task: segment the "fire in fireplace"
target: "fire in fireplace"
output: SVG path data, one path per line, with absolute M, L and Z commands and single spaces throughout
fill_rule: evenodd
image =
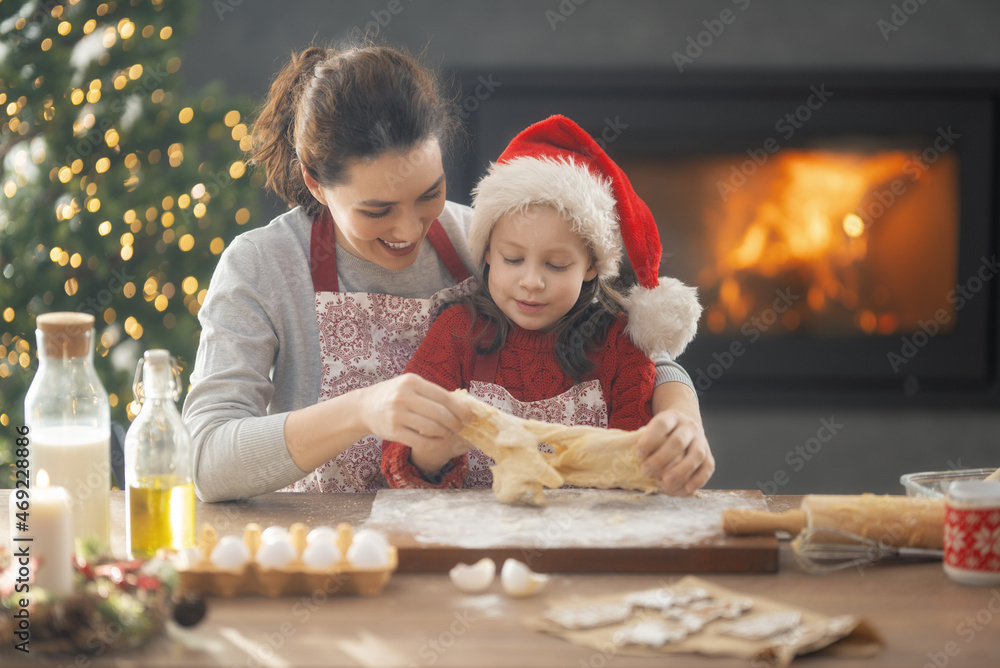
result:
M 954 154 L 940 153 L 931 164 L 924 162 L 918 149 L 838 149 L 787 150 L 750 160 L 745 154 L 665 160 L 625 159 L 621 165 L 663 226 L 662 238 L 679 240 L 689 251 L 686 257 L 671 256 L 669 263 L 695 279 L 705 310 L 704 329 L 716 335 L 731 336 L 767 327 L 768 335 L 807 334 L 820 337 L 894 334 L 918 331 L 922 321 L 941 319 L 943 332 L 953 329 L 955 303 L 947 297 L 956 280 L 958 235 L 958 162 Z M 763 322 L 756 316 L 773 306 L 776 296 L 780 301 L 775 322 Z

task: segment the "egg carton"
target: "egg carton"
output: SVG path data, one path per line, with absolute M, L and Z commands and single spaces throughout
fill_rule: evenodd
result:
M 304 594 L 309 595 L 322 590 L 328 595 L 352 595 L 371 596 L 380 593 L 399 564 L 395 546 L 388 546 L 387 561 L 385 567 L 357 567 L 345 558 L 353 541 L 353 530 L 349 524 L 338 524 L 336 544 L 342 558 L 327 568 L 313 568 L 303 562 L 302 556 L 307 544 L 308 527 L 301 523 L 292 524 L 289 530 L 289 539 L 298 556 L 281 569 L 264 567 L 255 561 L 256 554 L 261 545 L 261 527 L 254 522 L 245 526 L 243 541 L 250 553 L 250 560 L 234 570 L 217 567 L 210 559 L 212 551 L 219 541 L 218 533 L 212 525 L 206 523 L 199 532 L 196 553 L 200 558 L 196 560 L 189 559 L 177 566 L 180 594 L 193 593 L 205 596 L 231 597 L 247 595 L 260 595 L 275 597 Z

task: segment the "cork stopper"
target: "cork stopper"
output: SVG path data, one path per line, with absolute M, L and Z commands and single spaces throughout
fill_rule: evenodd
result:
M 90 355 L 92 344 L 92 337 L 91 333 L 94 327 L 95 319 L 91 314 L 76 312 L 53 312 L 39 315 L 36 319 L 37 329 L 43 334 L 44 348 L 42 352 L 46 357 L 59 358 L 81 358 Z

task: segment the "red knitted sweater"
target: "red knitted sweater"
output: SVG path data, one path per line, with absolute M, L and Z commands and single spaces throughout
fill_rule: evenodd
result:
M 589 354 L 597 367 L 582 380 L 599 380 L 608 409 L 609 427 L 633 431 L 651 420 L 651 402 L 655 381 L 654 363 L 631 342 L 624 332 L 625 320 L 619 319 L 611 325 L 603 348 Z M 554 333 L 526 330 L 513 324 L 498 358 L 496 382 L 521 402 L 531 402 L 552 398 L 568 390 L 577 383 L 562 370 L 555 353 Z M 470 316 L 465 306 L 456 306 L 447 310 L 437 318 L 406 369 L 450 390 L 468 387 L 473 377 L 476 357 L 471 341 L 484 325 L 480 323 L 469 333 Z M 386 440 L 383 444 L 382 471 L 391 487 L 462 487 L 469 461 L 465 455 L 455 458 L 445 468 L 439 484 L 427 481 L 410 461 L 410 446 Z

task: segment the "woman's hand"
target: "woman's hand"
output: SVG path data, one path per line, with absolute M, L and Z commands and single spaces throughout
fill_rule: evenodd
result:
M 417 448 L 432 448 L 455 438 L 466 422 L 474 418 L 471 410 L 447 390 L 415 374 L 408 373 L 376 384 L 363 390 L 362 413 L 361 418 L 369 432 L 383 439 L 393 440 Z
M 455 399 L 452 393 L 437 385 L 411 373 L 369 387 L 372 396 L 364 403 L 372 407 L 364 419 L 371 432 L 384 439 L 393 440 L 411 447 L 411 461 L 422 473 L 431 474 L 439 472 L 449 460 L 472 449 L 472 445 L 456 434 L 473 415 L 466 404 Z
M 642 471 L 647 475 L 657 480 L 660 491 L 666 494 L 677 496 L 689 496 L 705 485 L 715 471 L 715 462 L 702 426 L 690 416 L 676 409 L 667 409 L 655 415 L 643 430 L 636 447 L 636 453 L 641 463 Z
M 353 443 L 369 434 L 406 444 L 417 450 L 435 452 L 454 447 L 459 438 L 457 434 L 473 415 L 466 405 L 445 389 L 414 374 L 403 375 L 329 399 L 290 413 L 284 424 L 285 441 L 292 459 L 301 470 L 310 471 L 347 450 Z

